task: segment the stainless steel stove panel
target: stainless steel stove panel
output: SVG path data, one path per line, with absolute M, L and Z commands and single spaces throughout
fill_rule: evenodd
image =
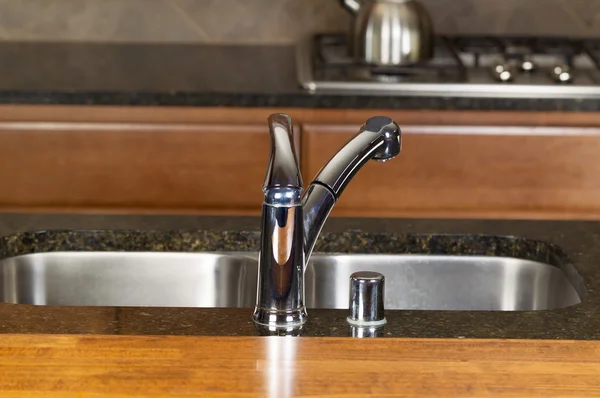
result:
M 312 93 L 337 94 L 362 94 L 410 96 L 534 98 L 600 98 L 600 40 L 573 40 L 554 38 L 499 38 L 477 37 L 437 37 L 435 58 L 426 64 L 409 67 L 378 69 L 356 64 L 347 55 L 346 39 L 344 35 L 318 35 L 312 41 L 299 45 L 297 59 L 300 85 Z

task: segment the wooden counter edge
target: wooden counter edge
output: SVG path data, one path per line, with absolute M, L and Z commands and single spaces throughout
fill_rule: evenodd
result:
M 600 342 L 590 341 L 431 339 L 406 339 L 390 338 L 368 339 L 334 338 L 131 336 L 85 335 L 3 335 L 0 341 L 0 396 L 19 397 L 91 397 L 158 396 L 313 397 L 413 396 L 468 397 L 500 396 L 519 397 L 543 396 L 548 397 L 600 397 Z

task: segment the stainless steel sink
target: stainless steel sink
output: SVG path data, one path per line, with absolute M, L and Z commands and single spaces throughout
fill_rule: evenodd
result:
M 207 253 L 127 252 L 53 252 L 23 255 L 0 261 L 1 295 L 3 302 L 21 304 L 78 306 L 254 307 L 256 297 L 257 253 L 237 253 L 229 254 Z M 558 266 L 516 258 L 477 256 L 382 254 L 314 254 L 306 271 L 306 299 L 308 308 L 348 308 L 348 278 L 353 272 L 366 270 L 380 272 L 386 276 L 385 309 L 441 310 L 491 310 L 504 311 L 553 309 L 567 307 L 581 302 L 581 298 L 567 276 Z

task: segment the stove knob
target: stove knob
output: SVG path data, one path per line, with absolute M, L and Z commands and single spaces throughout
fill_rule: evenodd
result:
M 511 69 L 508 65 L 504 64 L 498 64 L 494 69 L 494 75 L 496 79 L 497 80 L 501 82 L 507 82 L 513 79 L 513 73 Z
M 533 72 L 536 68 L 536 66 L 530 56 L 524 56 L 520 67 L 521 71 L 526 72 Z
M 572 81 L 573 79 L 573 75 L 569 66 L 567 65 L 558 65 L 560 66 L 555 66 L 552 70 L 551 74 L 553 79 L 558 83 L 568 83 Z

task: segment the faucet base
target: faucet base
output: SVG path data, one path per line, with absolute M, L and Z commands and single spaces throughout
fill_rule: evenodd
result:
M 253 319 L 256 324 L 270 328 L 283 329 L 295 328 L 301 326 L 306 322 L 307 314 L 305 307 L 304 307 L 289 311 L 290 310 L 280 311 L 266 308 L 256 307 L 253 315 Z

